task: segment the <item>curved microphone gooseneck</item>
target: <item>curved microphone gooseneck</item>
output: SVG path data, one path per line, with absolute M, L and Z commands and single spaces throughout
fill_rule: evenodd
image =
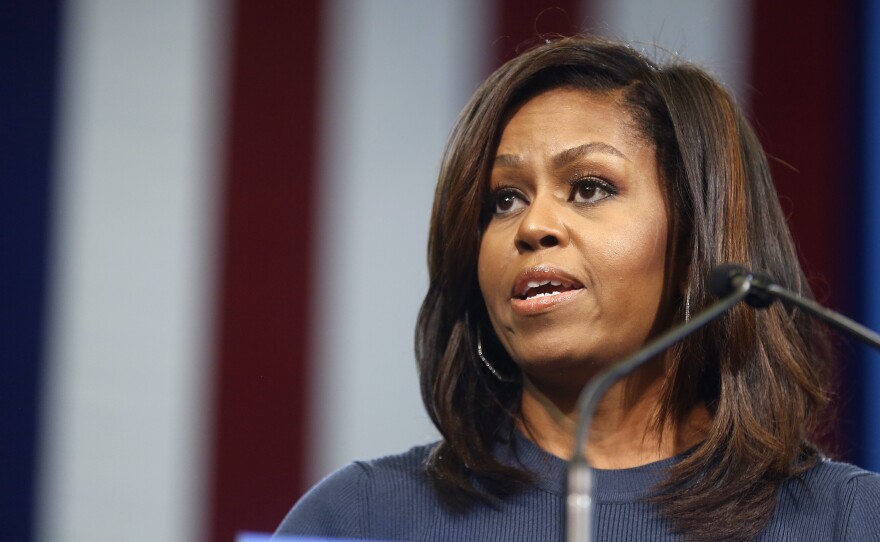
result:
M 727 311 L 744 298 L 754 306 L 760 306 L 761 292 L 752 292 L 756 276 L 747 272 L 731 274 L 729 264 L 712 269 L 709 280 L 710 289 L 716 284 L 724 284 L 724 293 L 721 299 L 696 315 L 689 321 L 668 331 L 628 358 L 607 368 L 591 380 L 580 394 L 576 407 L 579 417 L 576 431 L 574 452 L 568 464 L 564 522 L 566 542 L 584 542 L 591 539 L 593 527 L 593 475 L 585 453 L 587 437 L 598 404 L 609 388 L 622 377 L 630 373 L 682 339 L 701 328 Z M 760 303 L 752 303 L 753 299 Z
M 849 334 L 875 348 L 880 349 L 880 334 L 852 320 L 811 300 L 805 298 L 778 284 L 769 276 L 752 272 L 741 266 L 733 264 L 725 264 L 715 268 L 710 277 L 709 288 L 712 293 L 718 296 L 725 296 L 737 288 L 737 284 L 745 277 L 751 277 L 752 290 L 745 300 L 749 304 L 756 307 L 766 307 L 776 299 L 780 299 L 783 303 L 801 308 L 839 330 Z

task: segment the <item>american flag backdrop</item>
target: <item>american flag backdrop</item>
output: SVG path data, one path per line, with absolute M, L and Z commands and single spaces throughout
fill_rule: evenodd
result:
M 524 47 L 554 35 L 591 32 L 628 40 L 651 55 L 675 54 L 704 65 L 726 83 L 753 120 L 773 160 L 779 193 L 819 300 L 880 330 L 880 3 L 870 0 L 652 0 L 222 0 L 7 0 L 0 8 L 0 256 L 0 406 L 0 539 L 22 541 L 231 541 L 238 530 L 271 531 L 299 496 L 323 476 L 348 462 L 395 452 L 437 438 L 420 403 L 412 345 L 416 315 L 427 286 L 426 243 L 432 195 L 443 146 L 455 118 L 481 80 Z M 840 339 L 841 380 L 835 441 L 840 457 L 880 471 L 880 359 Z

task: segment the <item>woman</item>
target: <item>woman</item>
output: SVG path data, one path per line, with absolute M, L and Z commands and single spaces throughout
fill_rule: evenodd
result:
M 777 200 L 764 153 L 747 121 L 721 86 L 699 68 L 681 64 L 659 67 L 625 46 L 597 39 L 569 38 L 543 45 L 505 64 L 482 85 L 460 117 L 448 145 L 435 196 L 429 244 L 430 287 L 418 320 L 416 343 L 423 398 L 442 441 L 395 456 L 352 465 L 330 476 L 305 496 L 283 522 L 278 532 L 392 540 L 559 540 L 564 468 L 573 448 L 574 404 L 581 389 L 598 371 L 638 350 L 646 341 L 713 301 L 703 285 L 711 267 L 729 261 L 764 271 L 802 295 L 810 295 Z M 612 388 L 598 408 L 586 452 L 596 470 L 597 532 L 600 540 L 880 540 L 880 476 L 824 459 L 809 438 L 829 400 L 830 353 L 822 332 L 805 314 L 776 305 L 760 313 L 742 305 Z

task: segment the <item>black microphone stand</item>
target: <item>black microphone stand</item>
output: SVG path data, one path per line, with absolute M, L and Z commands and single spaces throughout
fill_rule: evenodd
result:
M 725 296 L 733 291 L 741 280 L 748 279 L 752 282 L 752 290 L 745 300 L 755 308 L 765 308 L 778 299 L 788 306 L 796 306 L 837 329 L 851 335 L 880 351 L 880 334 L 812 300 L 805 298 L 775 282 L 773 278 L 765 274 L 752 271 L 738 264 L 723 264 L 714 268 L 710 274 L 708 289 L 717 296 Z
M 755 287 L 764 289 L 773 296 L 778 298 L 786 304 L 794 305 L 803 309 L 839 330 L 849 334 L 880 351 L 880 334 L 848 318 L 813 301 L 800 296 L 781 286 L 772 282 L 766 285 L 761 285 L 755 281 Z
M 593 496 L 593 475 L 585 453 L 586 440 L 597 406 L 604 395 L 613 384 L 690 334 L 701 328 L 725 312 L 748 295 L 752 287 L 753 275 L 732 277 L 733 291 L 693 317 L 690 321 L 665 333 L 628 358 L 607 368 L 591 380 L 580 394 L 576 407 L 579 417 L 576 431 L 574 452 L 568 464 L 565 509 L 565 542 L 586 542 L 592 538 L 594 501 Z

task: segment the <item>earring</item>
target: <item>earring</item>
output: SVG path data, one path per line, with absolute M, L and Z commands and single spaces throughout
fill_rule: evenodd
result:
M 481 332 L 479 328 L 477 328 L 477 352 L 478 356 L 487 369 L 501 382 L 510 383 L 515 382 L 513 378 L 506 377 L 497 371 L 484 355 L 482 347 Z
M 688 322 L 690 319 L 690 292 L 689 289 L 685 299 L 685 322 Z

